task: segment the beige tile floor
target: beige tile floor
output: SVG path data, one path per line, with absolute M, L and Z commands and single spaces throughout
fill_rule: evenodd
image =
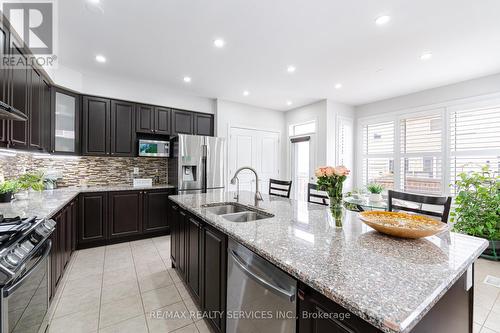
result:
M 202 318 L 189 316 L 198 310 L 189 295 L 185 286 L 171 267 L 170 256 L 170 236 L 160 237 L 79 251 L 75 252 L 55 297 L 50 310 L 51 320 L 49 333 L 69 332 L 76 333 L 111 333 L 173 332 L 180 333 L 205 333 L 211 331 Z M 479 259 L 476 265 L 475 286 L 474 333 L 500 333 L 500 289 L 483 283 L 487 274 L 500 277 L 500 263 Z M 185 318 L 152 318 L 151 311 L 178 311 L 185 314 Z
M 49 310 L 50 320 L 49 333 L 91 333 L 95 332 L 136 333 L 149 332 L 206 333 L 211 331 L 202 318 L 192 314 L 198 310 L 176 273 L 171 267 L 170 256 L 170 237 L 166 236 L 78 251 L 74 253 Z M 166 314 L 177 310 L 182 314 L 183 318 L 154 318 L 151 313 L 158 310 Z

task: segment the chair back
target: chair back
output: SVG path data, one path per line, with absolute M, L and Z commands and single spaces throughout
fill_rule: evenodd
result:
M 447 223 L 451 205 L 452 197 L 440 197 L 420 195 L 388 190 L 388 211 L 406 211 L 415 213 L 423 215 L 431 216 L 440 218 L 442 222 Z M 420 208 L 405 207 L 393 201 L 394 199 L 411 202 L 418 203 Z M 424 204 L 427 205 L 439 206 L 443 206 L 442 212 L 434 211 L 422 208 Z
M 329 198 L 326 192 L 318 190 L 316 184 L 309 183 L 308 186 L 307 201 L 311 203 L 319 204 L 328 206 L 329 204 Z
M 269 179 L 269 195 L 272 195 L 281 197 L 290 198 L 291 189 L 292 185 L 292 181 L 286 181 L 273 179 Z

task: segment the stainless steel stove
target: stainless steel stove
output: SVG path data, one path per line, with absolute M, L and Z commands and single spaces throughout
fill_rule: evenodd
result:
M 52 244 L 49 238 L 54 229 L 56 224 L 53 220 L 32 218 L 4 218 L 0 215 L 0 297 L 1 333 L 22 332 L 43 332 L 47 326 L 46 319 L 46 314 L 49 304 L 49 256 Z

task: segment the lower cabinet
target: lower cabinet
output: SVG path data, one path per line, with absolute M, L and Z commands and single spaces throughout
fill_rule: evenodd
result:
M 169 215 L 172 229 L 171 236 L 171 262 L 189 288 L 191 295 L 204 312 L 213 329 L 217 332 L 225 332 L 226 289 L 227 275 L 227 236 L 181 208 L 169 200 Z
M 75 233 L 77 215 L 76 210 L 78 206 L 78 199 L 75 199 L 54 215 L 53 219 L 56 223 L 55 229 L 51 236 L 52 246 L 50 257 L 50 298 L 52 298 L 70 259 L 72 253 L 76 247 L 76 239 L 74 235 Z
M 173 189 L 153 189 L 155 190 L 100 192 L 84 193 L 80 195 L 80 210 L 77 237 L 77 245 L 79 249 L 154 236 L 164 234 L 169 231 L 169 211 L 167 207 L 168 195 L 173 194 Z

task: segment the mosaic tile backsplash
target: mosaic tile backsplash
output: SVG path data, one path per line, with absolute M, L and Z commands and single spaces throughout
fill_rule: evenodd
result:
M 139 174 L 134 177 L 139 178 L 153 178 L 157 175 L 159 178 L 159 184 L 167 183 L 167 170 L 168 166 L 166 158 L 95 157 L 85 156 L 79 157 L 73 156 L 67 157 L 44 155 L 15 151 L 9 151 L 3 150 L 0 154 L 0 175 L 7 179 L 15 178 L 24 173 L 40 170 L 46 172 L 61 172 L 62 178 L 57 181 L 57 187 L 78 186 L 85 183 L 90 186 L 99 185 L 97 186 L 106 185 L 125 184 L 132 183 L 134 166 L 139 168 Z

